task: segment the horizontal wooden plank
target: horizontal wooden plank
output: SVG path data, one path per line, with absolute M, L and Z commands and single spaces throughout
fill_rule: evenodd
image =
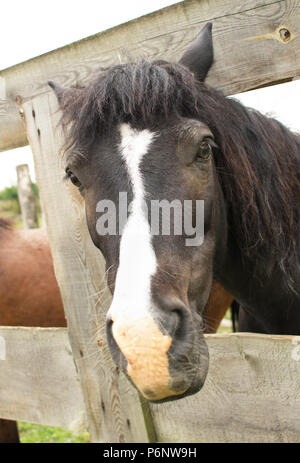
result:
M 27 144 L 26 134 L 18 113 L 17 101 L 29 99 L 48 90 L 46 82 L 51 79 L 65 85 L 83 84 L 94 70 L 101 65 L 107 66 L 129 59 L 144 58 L 150 60 L 161 58 L 176 62 L 205 22 L 213 20 L 213 30 L 215 54 L 215 63 L 208 77 L 208 83 L 224 91 L 227 95 L 244 91 L 279 81 L 291 79 L 300 74 L 300 6 L 297 0 L 250 0 L 243 2 L 236 0 L 225 0 L 221 2 L 214 0 L 187 0 L 145 16 L 7 69 L 0 72 L 0 151 L 6 150 Z M 290 31 L 289 40 L 285 41 L 284 33 L 279 32 L 282 26 Z
M 75 430 L 86 427 L 86 421 L 83 401 L 68 338 L 67 329 L 63 328 L 35 328 L 13 327 L 0 327 L 0 417 L 6 419 L 27 421 L 32 423 L 63 427 Z
M 159 442 L 300 442 L 300 337 L 286 336 L 269 336 L 245 333 L 206 335 L 210 353 L 210 369 L 205 385 L 198 394 L 181 400 L 163 404 L 150 404 L 151 414 Z M 82 398 L 77 379 L 66 328 L 40 328 L 0 327 L 0 417 L 56 426 L 60 426 L 72 429 L 85 425 L 85 416 Z M 128 382 L 128 392 L 133 389 Z
M 210 354 L 210 367 L 206 382 L 202 390 L 195 395 L 181 400 L 159 405 L 151 404 L 151 412 L 159 442 L 300 442 L 300 337 L 284 336 L 269 336 L 241 333 L 234 334 L 206 335 Z

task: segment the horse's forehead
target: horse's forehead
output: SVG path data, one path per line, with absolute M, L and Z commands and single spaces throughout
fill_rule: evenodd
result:
M 119 125 L 120 137 L 120 143 L 119 148 L 120 154 L 125 163 L 126 168 L 135 196 L 141 199 L 144 197 L 144 185 L 141 172 L 140 165 L 143 158 L 147 153 L 154 137 L 155 137 L 155 133 L 147 129 L 142 130 L 138 130 L 125 123 Z
M 147 153 L 153 139 L 156 135 L 156 133 L 147 129 L 140 130 L 133 128 L 130 124 L 126 123 L 122 123 L 119 127 L 120 137 L 120 151 L 122 156 L 128 165 L 139 164 L 145 154 Z

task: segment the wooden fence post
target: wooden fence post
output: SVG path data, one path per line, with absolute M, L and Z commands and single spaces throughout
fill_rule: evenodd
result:
M 42 207 L 45 212 L 45 220 L 54 262 L 56 276 L 59 284 L 68 325 L 70 342 L 83 393 L 91 438 L 95 442 L 149 442 L 155 439 L 153 427 L 148 405 L 143 402 L 136 391 L 113 363 L 107 346 L 105 330 L 105 314 L 111 298 L 105 282 L 105 266 L 103 257 L 99 250 L 94 247 L 87 229 L 83 201 L 79 193 L 71 183 L 63 182 L 64 172 L 62 158 L 59 154 L 59 148 L 63 141 L 63 136 L 58 126 L 59 114 L 55 96 L 48 92 L 24 103 L 23 108 L 28 139 L 34 155 L 36 173 Z
M 38 220 L 37 216 L 36 203 L 32 182 L 30 177 L 29 168 L 27 164 L 23 164 L 16 167 L 17 172 L 18 184 L 18 195 L 24 226 L 25 229 L 38 228 Z
M 18 443 L 20 442 L 19 437 L 17 425 L 16 421 L 13 421 L 4 419 L 0 419 L 0 444 L 3 443 Z

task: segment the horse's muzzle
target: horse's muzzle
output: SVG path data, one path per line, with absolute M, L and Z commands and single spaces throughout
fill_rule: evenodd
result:
M 185 305 L 176 298 L 165 298 L 159 301 L 159 307 L 156 303 L 149 313 L 144 313 L 139 316 L 120 311 L 111 318 L 107 318 L 107 338 L 111 353 L 115 362 L 124 372 L 145 398 L 151 401 L 163 401 L 182 397 L 197 392 L 202 386 L 207 373 L 208 357 L 207 349 L 203 339 L 199 340 L 199 327 L 194 327 L 194 320 Z

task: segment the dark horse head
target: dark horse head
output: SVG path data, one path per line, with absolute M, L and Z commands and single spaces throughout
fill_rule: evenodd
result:
M 207 24 L 178 63 L 142 61 L 101 69 L 86 87 L 77 89 L 63 88 L 51 82 L 63 113 L 62 122 L 68 129 L 66 152 L 66 175 L 79 189 L 85 199 L 87 222 L 91 238 L 106 258 L 108 283 L 113 294 L 113 300 L 107 315 L 107 337 L 113 359 L 122 369 L 141 393 L 149 400 L 158 401 L 181 397 L 198 391 L 204 383 L 208 368 L 208 353 L 202 330 L 202 315 L 209 298 L 213 276 L 222 274 L 221 269 L 228 264 L 228 229 L 239 223 L 234 240 L 239 241 L 240 250 L 273 233 L 267 220 L 272 201 L 264 206 L 265 226 L 258 227 L 257 206 L 266 194 L 261 189 L 259 174 L 262 161 L 257 159 L 256 150 L 264 135 L 257 136 L 263 116 L 252 114 L 236 102 L 227 100 L 216 91 L 207 87 L 204 82 L 213 60 L 211 24 Z M 152 231 L 153 207 L 159 210 L 158 221 L 162 218 L 163 206 L 169 208 L 170 215 L 169 232 Z M 254 152 L 252 160 L 248 156 L 250 144 Z M 130 203 L 129 215 L 122 209 Z M 285 252 L 288 260 L 292 244 Z

